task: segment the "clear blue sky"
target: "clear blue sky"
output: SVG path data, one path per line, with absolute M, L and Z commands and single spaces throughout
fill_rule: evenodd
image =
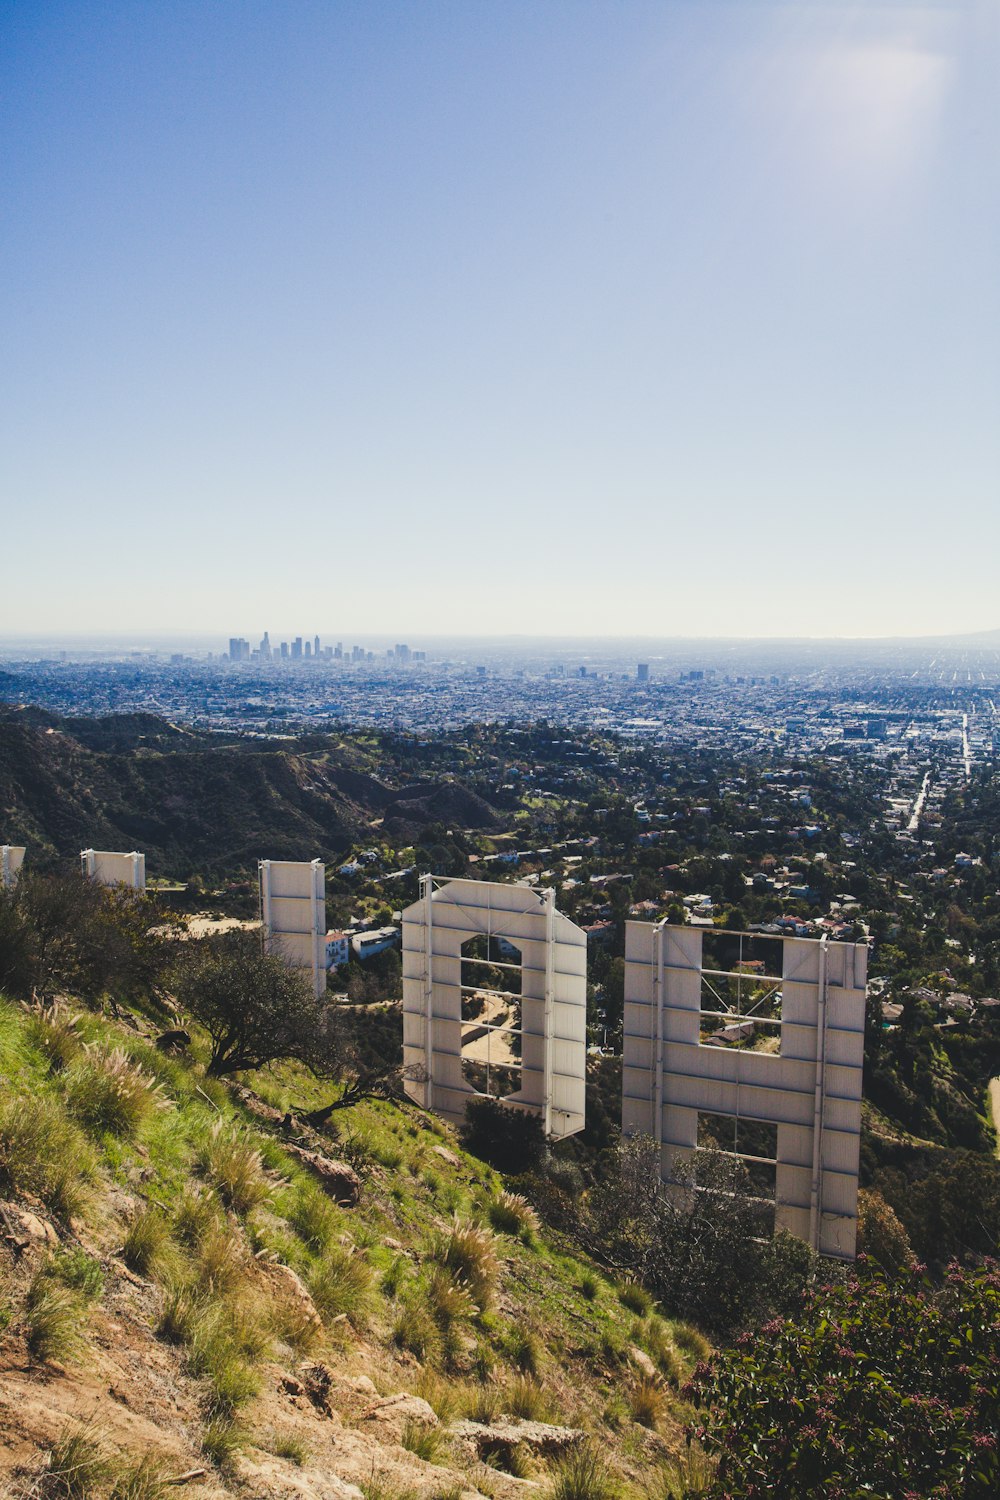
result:
M 3 2 L 0 279 L 0 553 L 4 559 L 0 630 L 355 631 L 577 634 L 913 634 L 1000 626 L 1000 5 L 726 0 L 510 0 L 227 3 L 15 3 Z

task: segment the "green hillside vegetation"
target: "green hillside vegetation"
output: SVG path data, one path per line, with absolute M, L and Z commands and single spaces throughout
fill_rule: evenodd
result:
M 631 1296 L 542 1227 L 531 1208 L 433 1119 L 387 1101 L 365 1101 L 345 1114 L 336 1147 L 297 1129 L 289 1140 L 280 1126 L 280 1109 L 319 1087 L 298 1068 L 287 1064 L 265 1076 L 261 1092 L 276 1108 L 206 1075 L 207 1044 L 197 1036 L 191 1058 L 167 1057 L 151 1043 L 159 1022 L 138 1008 L 128 1024 L 64 1003 L 41 1010 L 0 1002 L 0 1195 L 6 1232 L 0 1257 L 0 1397 L 10 1441 L 0 1452 L 0 1476 L 29 1494 L 154 1494 L 159 1480 L 204 1466 L 206 1493 L 286 1494 L 278 1479 L 290 1472 L 338 1475 L 368 1496 L 513 1495 L 519 1475 L 563 1496 L 666 1495 L 703 1461 L 681 1458 L 687 1410 L 676 1391 L 706 1347 L 694 1330 L 660 1316 L 647 1296 Z M 360 1203 L 348 1208 L 332 1200 L 293 1152 L 298 1143 L 348 1160 L 361 1181 Z M 88 1488 L 36 1489 L 68 1445 L 94 1478 Z M 517 1440 L 524 1421 L 578 1429 L 575 1435 Z M 469 1437 L 461 1418 L 482 1424 Z

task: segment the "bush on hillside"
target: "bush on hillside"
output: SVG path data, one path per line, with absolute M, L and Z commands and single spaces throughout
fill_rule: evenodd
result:
M 170 950 L 163 931 L 170 917 L 158 908 L 152 896 L 120 887 L 104 887 L 79 875 L 23 871 L 15 887 L 0 892 L 0 988 L 20 999 L 50 998 L 59 992 L 72 993 L 93 1006 L 106 994 L 116 1001 L 128 1001 L 157 992 L 166 973 Z
M 969 1274 L 954 1266 L 938 1290 L 917 1270 L 894 1277 L 863 1262 L 856 1277 L 811 1295 L 794 1323 L 774 1319 L 699 1370 L 688 1392 L 703 1411 L 699 1436 L 719 1457 L 718 1478 L 709 1491 L 710 1496 L 818 1495 L 843 1497 L 863 1494 L 986 1500 L 1000 1492 L 1000 1363 L 997 1330 L 1000 1325 L 1000 1276 L 996 1262 Z
M 271 1062 L 286 1059 L 296 1060 L 323 1076 L 332 1076 L 339 1067 L 337 1043 L 326 1008 L 317 1000 L 308 982 L 277 955 L 263 954 L 259 934 L 240 930 L 189 944 L 177 977 L 176 992 L 180 1003 L 207 1029 L 213 1043 L 208 1073 L 219 1076 L 260 1068 Z
M 542 1161 L 546 1147 L 543 1122 L 540 1117 L 499 1103 L 491 1098 L 471 1098 L 466 1107 L 466 1119 L 461 1131 L 462 1143 L 468 1151 L 486 1161 L 502 1172 L 520 1174 L 533 1171 Z

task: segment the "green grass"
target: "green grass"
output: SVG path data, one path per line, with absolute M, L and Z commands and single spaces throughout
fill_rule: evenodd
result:
M 55 1251 L 48 1264 L 46 1273 L 80 1295 L 87 1302 L 99 1300 L 104 1288 L 104 1274 L 99 1262 L 80 1247 L 66 1247 Z
M 372 1271 L 366 1260 L 355 1251 L 335 1244 L 314 1264 L 307 1276 L 307 1285 L 319 1313 L 328 1324 L 344 1318 L 359 1332 L 367 1328 L 373 1313 L 376 1296 Z
M 198 1163 L 215 1186 L 224 1204 L 239 1215 L 245 1215 L 269 1201 L 276 1190 L 265 1174 L 262 1156 L 248 1132 L 219 1120 L 214 1123 L 198 1147 Z
M 79 1358 L 86 1346 L 81 1327 L 84 1316 L 84 1302 L 80 1295 L 54 1278 L 43 1267 L 34 1278 L 27 1293 L 25 1313 L 25 1334 L 28 1351 L 33 1361 L 44 1363 L 66 1363 Z
M 571 1450 L 554 1465 L 549 1500 L 621 1500 L 621 1490 L 612 1477 L 607 1463 L 595 1443 L 585 1443 Z
M 67 1104 L 71 1112 L 90 1133 L 98 1137 L 106 1133 L 129 1140 L 136 1139 L 144 1122 L 162 1102 L 158 1085 L 133 1063 L 124 1049 L 118 1047 L 109 1051 L 97 1050 L 87 1053 L 72 1063 L 66 1073 L 65 1082 Z
M 148 1275 L 162 1263 L 170 1241 L 169 1226 L 162 1213 L 156 1208 L 147 1208 L 138 1213 L 128 1227 L 123 1241 L 122 1258 L 131 1269 L 141 1275 Z
M 37 1196 L 50 1209 L 64 1219 L 80 1216 L 88 1200 L 87 1186 L 94 1181 L 96 1166 L 91 1148 L 58 1101 L 45 1095 L 28 1096 L 12 1093 L 0 1101 L 0 1191 L 6 1196 Z
M 45 1470 L 40 1479 L 39 1490 L 45 1497 L 56 1497 L 60 1500 L 92 1500 L 103 1491 L 105 1484 L 112 1474 L 112 1465 L 94 1428 L 88 1424 L 75 1427 L 66 1427 L 50 1449 Z
M 275 1456 L 293 1463 L 299 1467 L 304 1467 L 309 1461 L 310 1451 L 306 1443 L 293 1432 L 275 1430 L 259 1444 Z
M 481 1312 L 487 1311 L 493 1302 L 499 1271 L 492 1233 L 470 1222 L 464 1222 L 456 1218 L 448 1234 L 439 1236 L 434 1247 L 434 1256 L 448 1271 L 456 1283 L 468 1289 Z
M 108 1500 L 159 1500 L 170 1492 L 162 1461 L 154 1455 L 148 1455 L 126 1465 L 118 1474 L 108 1496 Z
M 441 1428 L 412 1420 L 408 1420 L 404 1426 L 400 1440 L 403 1447 L 426 1462 L 433 1463 L 438 1461 L 445 1446 L 445 1435 Z
M 618 1290 L 618 1297 L 622 1305 L 640 1317 L 645 1318 L 651 1311 L 653 1307 L 653 1298 L 638 1282 L 630 1281 L 621 1284 Z

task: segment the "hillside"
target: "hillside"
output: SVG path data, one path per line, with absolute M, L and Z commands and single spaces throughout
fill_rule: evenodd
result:
M 146 853 L 149 873 L 177 878 L 250 869 L 259 857 L 334 859 L 378 822 L 400 843 L 415 841 L 432 824 L 486 829 L 496 821 L 491 807 L 473 791 L 443 779 L 414 782 L 404 775 L 394 786 L 358 767 L 355 758 L 335 740 L 312 736 L 301 744 L 225 738 L 183 730 L 151 715 L 129 715 L 100 719 L 61 719 L 35 709 L 0 709 L 0 831 L 4 842 L 30 844 L 34 857 L 73 857 L 82 847 L 139 848 Z
M 149 1043 L 156 1027 L 135 1015 L 124 1025 L 87 1013 L 33 1013 L 0 1000 L 0 1494 L 153 1497 L 167 1480 L 190 1474 L 187 1493 L 210 1500 L 229 1495 L 307 1500 L 434 1500 L 558 1493 L 566 1500 L 671 1494 L 686 1411 L 673 1391 L 706 1347 L 694 1330 L 659 1317 L 636 1288 L 620 1288 L 559 1245 L 489 1167 L 464 1152 L 437 1120 L 387 1102 L 367 1102 L 341 1114 L 339 1143 L 280 1125 L 284 1108 L 308 1100 L 309 1080 L 288 1069 L 267 1078 L 266 1098 L 207 1079 L 199 1061 L 166 1057 Z M 351 1164 L 333 1180 L 342 1203 L 326 1195 L 301 1153 L 316 1147 Z M 59 1488 L 60 1465 L 76 1467 L 93 1484 Z

